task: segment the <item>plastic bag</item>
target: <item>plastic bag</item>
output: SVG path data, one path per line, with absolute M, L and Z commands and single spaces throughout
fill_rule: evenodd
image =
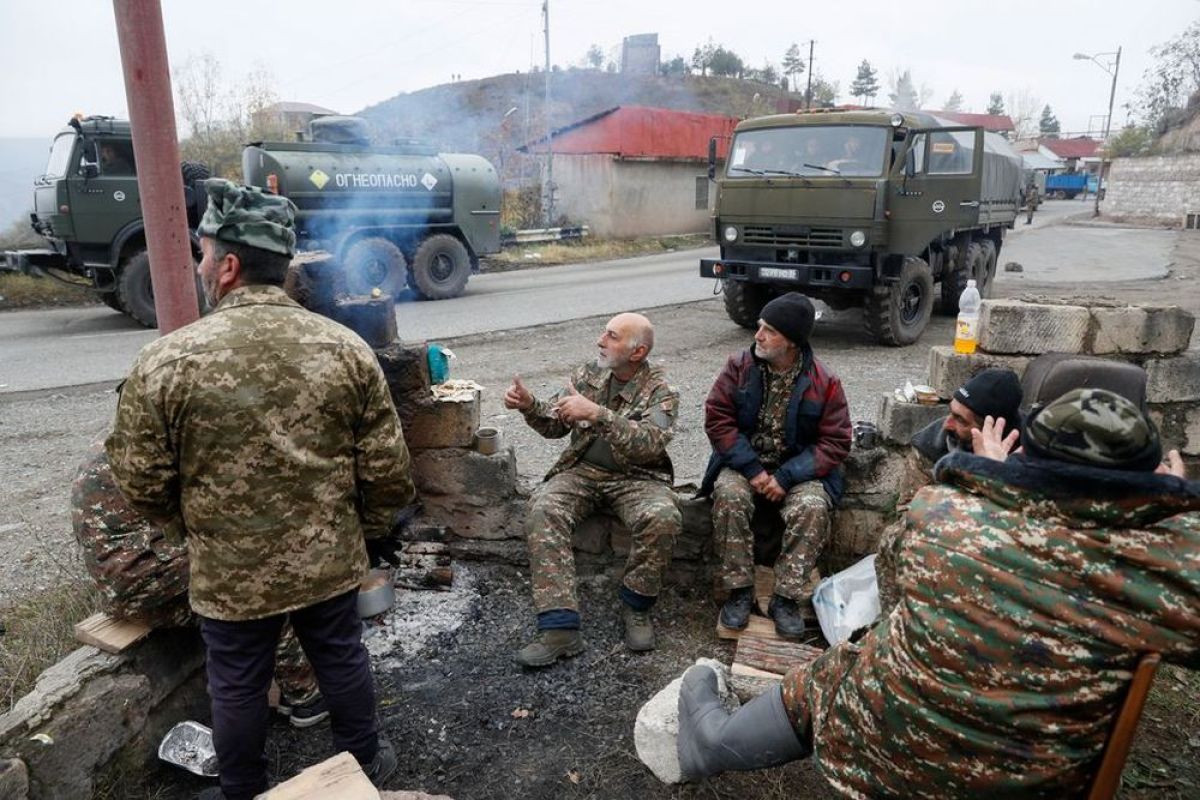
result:
M 812 602 L 823 635 L 832 646 L 847 640 L 855 630 L 871 625 L 880 614 L 880 604 L 875 569 L 876 555 L 872 554 L 844 570 L 822 580 L 814 592 Z

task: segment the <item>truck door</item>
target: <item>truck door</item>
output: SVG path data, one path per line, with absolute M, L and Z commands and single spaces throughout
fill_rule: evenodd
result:
M 126 224 L 141 217 L 140 202 L 131 140 L 127 138 L 106 138 L 102 136 L 83 139 L 80 148 L 81 157 L 68 173 L 71 214 L 74 223 L 75 239 L 86 245 L 103 246 L 103 251 L 87 248 L 88 260 L 109 260 L 98 253 L 107 253 L 107 246 Z
M 939 234 L 976 226 L 979 220 L 982 166 L 984 149 L 983 129 L 976 127 L 945 127 L 924 129 L 911 129 L 908 134 L 903 158 L 897 158 L 892 171 L 891 189 L 886 200 L 892 252 L 919 256 Z

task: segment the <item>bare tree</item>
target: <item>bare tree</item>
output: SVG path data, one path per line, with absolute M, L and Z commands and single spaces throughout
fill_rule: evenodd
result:
M 1028 87 L 1023 87 L 1018 89 L 1010 90 L 1005 97 L 1005 105 L 1014 126 L 1014 136 L 1016 140 L 1033 138 L 1038 135 L 1041 108 L 1043 104 L 1040 98 L 1034 95 Z

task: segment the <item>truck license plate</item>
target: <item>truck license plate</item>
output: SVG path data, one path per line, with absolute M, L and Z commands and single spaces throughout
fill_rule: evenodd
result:
M 796 280 L 796 274 L 795 270 L 783 268 L 761 267 L 759 270 L 759 276 L 762 278 L 768 278 L 790 280 Z

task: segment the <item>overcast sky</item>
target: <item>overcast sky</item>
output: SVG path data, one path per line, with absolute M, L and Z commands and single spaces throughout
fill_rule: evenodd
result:
M 866 57 L 878 71 L 884 88 L 876 102 L 886 103 L 887 78 L 895 69 L 910 69 L 916 83 L 933 90 L 927 108 L 938 108 L 955 88 L 963 95 L 965 110 L 984 111 L 991 91 L 1026 91 L 1052 107 L 1067 132 L 1100 128 L 1107 107 L 1110 77 L 1092 62 L 1072 60 L 1072 53 L 1122 50 L 1114 125 L 1126 121 L 1121 105 L 1131 99 L 1151 61 L 1148 49 L 1177 35 L 1200 14 L 1198 0 L 1015 0 L 1007 3 L 976 0 L 843 0 L 827 3 L 766 0 L 715 3 L 692 0 L 550 0 L 551 61 L 561 65 L 579 64 L 593 42 L 615 58 L 623 35 L 657 32 L 664 59 L 677 54 L 687 57 L 710 37 L 755 67 L 780 62 L 789 44 L 815 39 L 816 70 L 841 84 L 841 102 L 854 102 L 847 91 L 860 61 Z M 169 55 L 174 65 L 208 51 L 217 57 L 230 84 L 261 66 L 269 71 L 280 99 L 312 102 L 347 114 L 397 94 L 447 82 L 457 73 L 467 80 L 528 68 L 543 59 L 541 0 L 162 0 Z M 73 113 L 127 115 L 112 5 L 104 0 L 0 0 L 0 136 L 47 137 Z

